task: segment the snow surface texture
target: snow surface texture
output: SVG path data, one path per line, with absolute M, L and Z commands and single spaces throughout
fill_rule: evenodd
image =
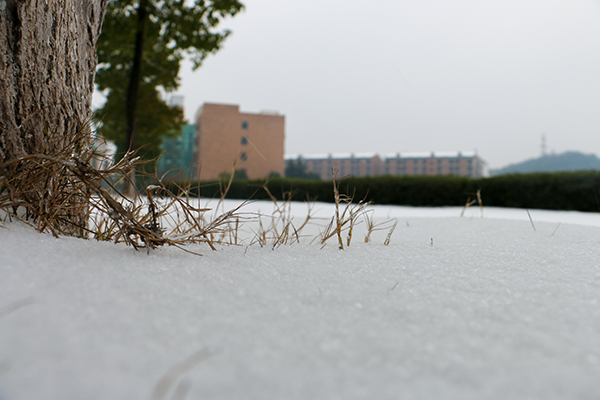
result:
M 475 208 L 460 219 L 460 208 L 429 209 L 398 207 L 374 207 L 376 216 L 396 218 L 400 221 L 389 246 L 382 245 L 385 232 L 366 245 L 359 236 L 345 251 L 338 250 L 334 241 L 326 247 L 305 243 L 277 248 L 254 246 L 225 247 L 215 252 L 200 246 L 190 249 L 205 254 L 201 258 L 171 247 L 146 254 L 121 245 L 38 234 L 16 222 L 0 229 L 0 400 L 43 399 L 461 399 L 597 399 L 600 392 L 600 316 L 599 215 L 531 210 L 535 231 L 525 210 L 484 209 L 484 219 Z M 317 204 L 314 212 L 331 217 L 331 205 Z M 270 212 L 269 203 L 253 203 L 248 208 Z M 307 207 L 296 205 L 300 216 Z

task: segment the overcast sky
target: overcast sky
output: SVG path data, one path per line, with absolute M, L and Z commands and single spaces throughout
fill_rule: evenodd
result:
M 184 95 L 186 117 L 192 121 L 197 110 L 204 102 L 239 104 L 242 111 L 276 110 L 286 116 L 286 154 L 345 152 L 375 152 L 382 155 L 399 152 L 476 150 L 492 169 L 540 155 L 542 133 L 547 137 L 548 151 L 578 150 L 587 153 L 600 153 L 600 0 L 381 0 L 374 2 L 363 0 L 243 0 L 246 10 L 225 23 L 232 33 L 219 53 L 208 58 L 200 69 L 192 73 L 189 63 L 183 66 L 180 93 Z

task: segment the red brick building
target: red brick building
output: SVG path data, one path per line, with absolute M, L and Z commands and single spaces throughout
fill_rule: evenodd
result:
M 449 175 L 473 177 L 473 178 L 489 176 L 489 172 L 486 163 L 474 152 L 433 152 L 429 153 L 398 153 L 386 156 L 384 162 L 384 175 Z
M 197 112 L 195 121 L 196 129 L 195 179 L 204 180 L 217 179 L 224 174 L 231 174 L 235 162 L 236 170 L 244 170 L 249 179 L 265 178 L 273 174 L 284 175 L 284 153 L 285 117 L 275 112 L 249 113 L 241 113 L 238 105 L 227 105 L 206 103 Z
M 358 177 L 367 176 L 392 175 L 451 175 L 473 177 L 482 177 L 490 175 L 486 164 L 475 152 L 432 152 L 428 153 L 398 153 L 389 155 L 382 159 L 378 154 L 340 154 L 293 156 L 286 157 L 286 162 L 301 160 L 306 167 L 306 171 L 316 173 L 323 179 L 331 179 L 332 169 L 337 173 L 337 177 L 352 176 Z
M 377 154 L 369 153 L 353 153 L 351 154 L 329 154 L 298 156 L 290 156 L 286 157 L 286 161 L 296 160 L 300 159 L 305 164 L 307 172 L 312 172 L 318 174 L 323 179 L 332 179 L 332 169 L 339 179 L 346 176 L 352 176 L 356 177 L 381 175 L 383 171 L 383 163 L 381 159 Z

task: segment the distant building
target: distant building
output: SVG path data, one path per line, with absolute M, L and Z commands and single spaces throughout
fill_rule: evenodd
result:
M 182 109 L 183 110 L 185 102 L 185 97 L 182 95 L 175 94 L 170 97 L 168 101 L 168 105 L 172 107 L 178 107 Z
M 166 180 L 189 181 L 195 179 L 194 175 L 196 170 L 194 167 L 195 161 L 196 133 L 196 129 L 195 125 L 190 124 L 184 126 L 182 133 L 178 138 L 163 138 L 161 146 L 162 154 L 158 161 L 158 175 Z
M 484 177 L 489 175 L 487 164 L 474 152 L 432 152 L 428 153 L 398 153 L 386 156 L 384 163 L 384 175 L 451 175 L 477 178 Z
M 347 176 L 361 177 L 366 176 L 374 176 L 382 174 L 383 163 L 381 159 L 377 154 L 371 153 L 353 153 L 349 154 L 327 154 L 300 156 L 286 156 L 286 162 L 299 160 L 303 162 L 306 168 L 306 172 L 310 172 L 318 174 L 323 179 L 332 179 L 332 170 L 337 174 L 337 178 L 341 178 Z
M 213 180 L 235 171 L 237 175 L 255 179 L 266 178 L 273 175 L 283 176 L 286 165 L 308 176 L 316 174 L 322 179 L 331 179 L 333 171 L 339 179 L 348 176 L 359 177 L 389 175 L 451 175 L 477 178 L 489 176 L 487 164 L 474 152 L 396 153 L 382 157 L 374 153 L 356 153 L 289 156 L 284 157 L 285 117 L 275 112 L 241 113 L 238 105 L 227 105 L 206 103 L 197 112 L 194 125 L 187 125 L 179 138 L 162 140 L 164 153 L 159 162 L 159 175 L 164 175 L 166 179 L 191 180 Z M 173 104 L 178 105 L 183 102 L 183 98 L 173 97 Z
M 283 176 L 284 172 L 284 134 L 285 117 L 275 112 L 265 112 L 257 114 L 249 113 L 240 113 L 238 105 L 226 105 L 205 103 L 196 114 L 196 162 L 194 166 L 194 179 L 205 180 L 217 179 L 224 174 L 230 174 L 235 164 L 236 170 L 245 171 L 245 175 L 250 179 L 265 178 L 275 174 Z
M 452 153 L 432 152 L 430 153 L 398 153 L 389 155 L 382 159 L 379 155 L 372 153 L 314 155 L 286 156 L 286 163 L 301 161 L 304 165 L 307 172 L 317 173 L 322 179 L 330 179 L 333 168 L 339 178 L 347 176 L 361 177 L 366 176 L 393 175 L 450 175 L 474 177 L 482 177 L 490 175 L 486 164 L 475 152 L 456 152 Z

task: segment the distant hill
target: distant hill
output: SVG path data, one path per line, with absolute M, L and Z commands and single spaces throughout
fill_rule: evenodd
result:
M 589 170 L 600 170 L 600 160 L 595 154 L 585 154 L 578 152 L 565 152 L 565 153 L 549 155 L 515 164 L 513 164 L 501 169 L 491 171 L 493 175 L 513 173 L 551 172 L 564 171 Z

